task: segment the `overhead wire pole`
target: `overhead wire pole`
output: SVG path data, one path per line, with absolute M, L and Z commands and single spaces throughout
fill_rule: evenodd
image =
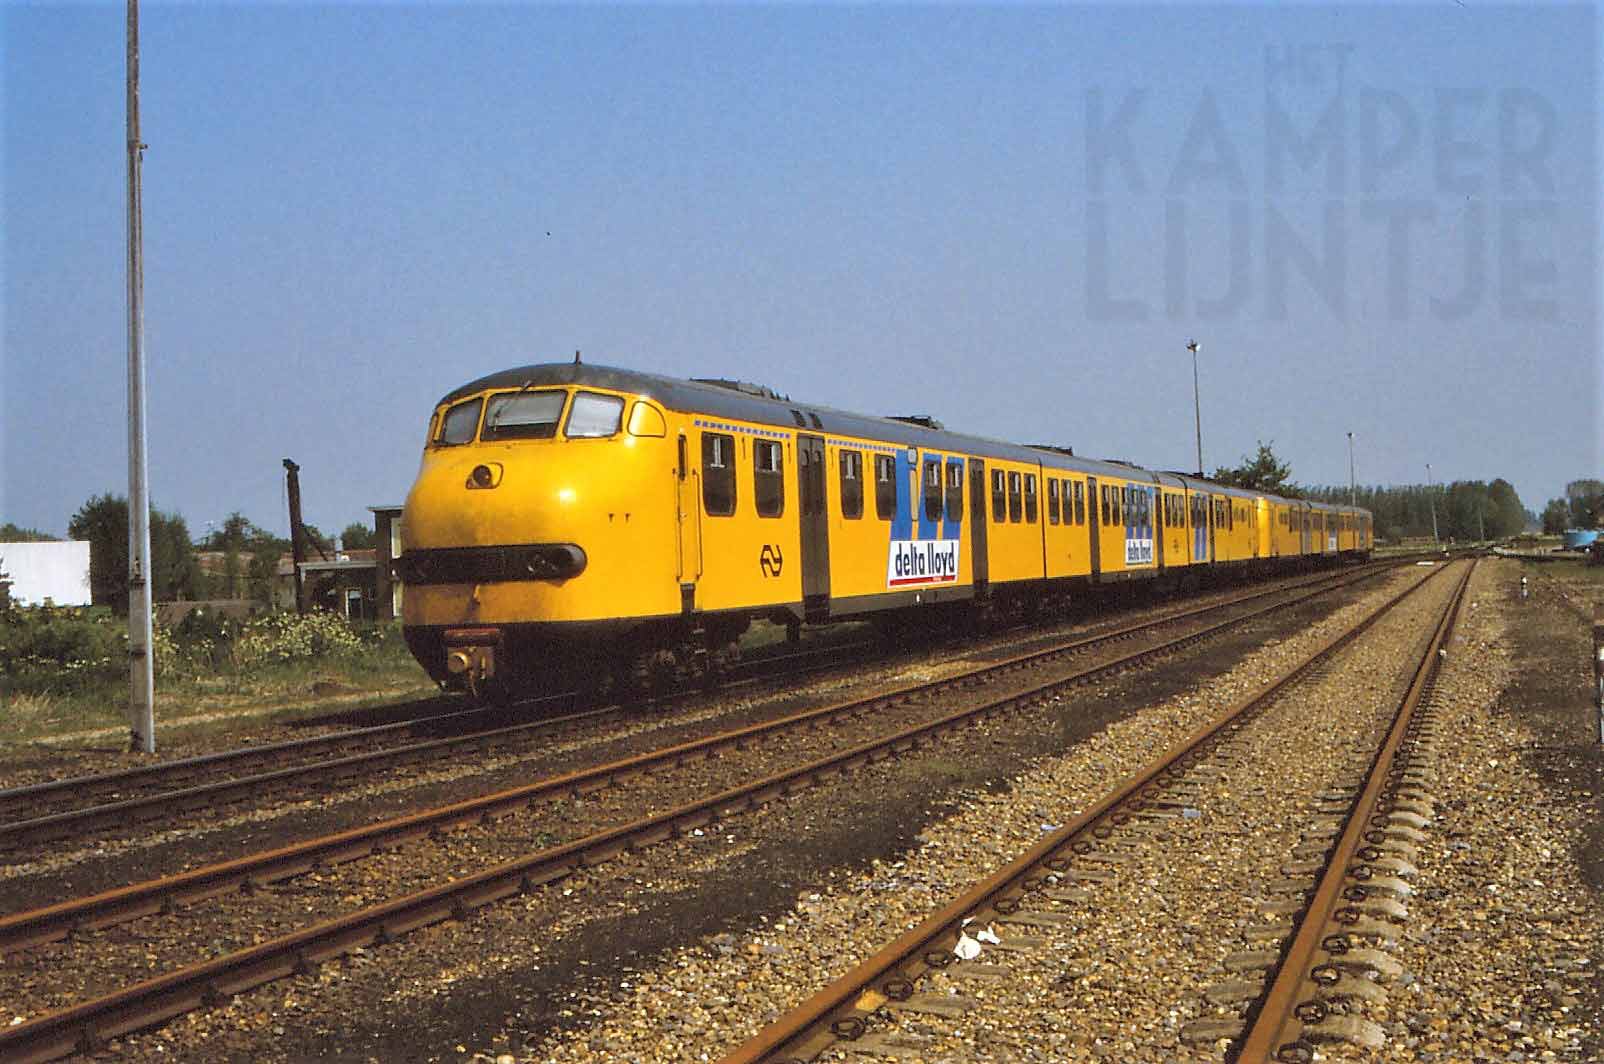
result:
M 129 647 L 131 695 L 129 708 L 132 750 L 155 753 L 152 635 L 152 591 L 150 583 L 150 557 L 148 467 L 144 365 L 141 172 L 143 146 L 139 126 L 138 0 L 127 0 L 126 118 L 128 194 L 127 250 L 128 312 L 129 529 Z

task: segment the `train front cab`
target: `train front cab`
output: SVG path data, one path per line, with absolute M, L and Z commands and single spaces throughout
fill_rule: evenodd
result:
M 435 679 L 453 686 L 477 687 L 495 679 L 505 660 L 554 674 L 572 663 L 559 660 L 564 649 L 600 631 L 619 627 L 618 617 L 634 619 L 677 613 L 674 510 L 666 505 L 666 475 L 673 462 L 663 409 L 648 398 L 607 388 L 545 380 L 452 395 L 437 408 L 420 468 L 402 515 L 402 553 L 396 569 L 406 585 L 402 629 L 414 654 Z

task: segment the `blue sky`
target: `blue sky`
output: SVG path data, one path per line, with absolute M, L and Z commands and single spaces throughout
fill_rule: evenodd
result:
M 1604 473 L 1600 430 L 1597 14 L 1591 9 L 1446 3 L 1350 6 L 757 7 L 145 5 L 142 24 L 147 330 L 152 498 L 200 533 L 233 510 L 283 531 L 282 457 L 300 462 L 307 520 L 333 530 L 405 495 L 433 401 L 460 383 L 498 368 L 573 357 L 681 376 L 743 376 L 809 401 L 873 413 L 932 413 L 952 428 L 1177 469 L 1194 465 L 1190 336 L 1202 341 L 1203 459 L 1211 470 L 1270 440 L 1301 483 L 1345 483 L 1351 430 L 1363 483 L 1506 476 L 1534 510 L 1572 478 Z M 59 533 L 90 494 L 126 491 L 123 88 L 123 6 L 0 4 L 0 272 L 0 519 Z

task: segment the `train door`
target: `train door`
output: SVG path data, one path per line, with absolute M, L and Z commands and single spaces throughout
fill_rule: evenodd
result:
M 687 610 L 694 608 L 695 583 L 702 573 L 701 512 L 700 470 L 691 463 L 692 450 L 686 434 L 682 431 L 678 437 L 677 513 L 678 572 L 681 589 L 682 607 Z
M 1167 510 L 1167 498 L 1162 488 L 1156 489 L 1141 488 L 1135 490 L 1148 496 L 1154 542 L 1154 556 L 1158 569 L 1162 572 L 1169 561 L 1165 547 L 1165 538 L 1170 516 Z
M 984 462 L 979 459 L 969 459 L 970 472 L 969 497 L 971 541 L 970 547 L 972 578 L 975 595 L 983 598 L 989 583 L 989 562 L 987 532 L 987 500 L 989 496 Z
M 1088 524 L 1090 531 L 1090 545 L 1091 571 L 1094 581 L 1100 578 L 1101 563 L 1100 544 L 1101 510 L 1099 504 L 1098 480 L 1094 477 L 1087 477 L 1087 500 Z
M 809 619 L 828 617 L 830 584 L 826 482 L 825 445 L 822 437 L 798 434 L 798 461 L 801 533 L 801 568 L 804 614 Z

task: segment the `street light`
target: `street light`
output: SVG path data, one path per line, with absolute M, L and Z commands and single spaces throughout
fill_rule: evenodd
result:
M 1202 345 L 1196 341 L 1190 338 L 1185 346 L 1193 354 L 1194 368 L 1194 401 L 1196 436 L 1197 476 L 1202 479 L 1204 470 L 1201 446 L 1200 397 L 1199 388 L 1197 355 Z
M 1356 506 L 1356 484 L 1354 468 L 1353 434 L 1350 430 L 1347 434 L 1350 456 L 1350 507 Z
M 1440 546 L 1435 508 L 1434 492 L 1431 473 L 1431 464 L 1427 462 L 1426 467 L 1428 483 L 1428 498 L 1431 508 L 1434 546 Z

